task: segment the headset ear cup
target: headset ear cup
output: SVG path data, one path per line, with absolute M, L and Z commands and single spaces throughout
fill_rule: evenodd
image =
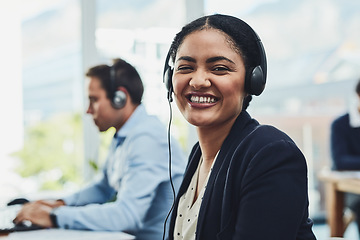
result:
M 164 74 L 164 83 L 168 92 L 168 99 L 171 103 L 172 101 L 172 94 L 173 90 L 172 81 L 173 70 L 169 65 Z
M 172 79 L 173 71 L 170 66 L 169 67 L 166 71 L 164 77 L 164 82 L 167 90 L 170 91 L 172 90 Z
M 251 77 L 253 69 L 254 68 L 251 68 L 247 70 L 245 76 L 245 85 L 244 83 L 245 92 L 249 94 L 252 94 L 251 91 L 252 93 L 251 88 Z
M 245 91 L 249 94 L 259 96 L 263 91 L 265 87 L 266 82 L 264 74 L 262 69 L 260 65 L 253 68 L 248 71 L 247 70 L 245 81 Z
M 169 51 L 167 54 L 164 66 L 163 77 L 163 81 L 165 85 L 168 92 L 167 95 L 169 102 L 172 102 L 172 95 L 173 89 L 172 82 L 173 68 L 170 63 L 171 57 L 171 52 L 169 49 Z
M 114 95 L 112 103 L 113 107 L 117 109 L 120 109 L 124 107 L 126 103 L 127 97 L 126 99 L 126 95 L 124 91 L 119 90 L 115 92 Z

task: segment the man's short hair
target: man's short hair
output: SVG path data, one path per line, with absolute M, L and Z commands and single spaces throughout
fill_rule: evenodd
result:
M 116 90 L 120 87 L 124 87 L 130 95 L 133 104 L 140 104 L 142 100 L 144 89 L 142 81 L 136 69 L 130 64 L 122 59 L 118 58 L 113 60 L 114 64 L 110 66 L 103 64 L 92 67 L 87 71 L 86 76 L 89 77 L 96 77 L 100 80 L 102 88 L 105 90 L 109 99 L 112 99 Z M 115 79 L 111 79 L 111 71 L 115 71 L 114 78 Z

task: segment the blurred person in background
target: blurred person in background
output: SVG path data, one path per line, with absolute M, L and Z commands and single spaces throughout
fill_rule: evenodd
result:
M 15 219 L 17 223 L 28 220 L 35 224 L 45 227 L 54 227 L 70 229 L 82 229 L 100 231 L 122 231 L 132 234 L 138 239 L 150 240 L 161 239 L 163 234 L 164 222 L 174 200 L 169 176 L 168 165 L 169 149 L 166 129 L 157 117 L 148 115 L 142 103 L 143 90 L 143 83 L 137 71 L 132 65 L 121 59 L 115 59 L 113 66 L 101 65 L 90 68 L 86 74 L 89 80 L 88 89 L 89 106 L 86 112 L 92 116 L 100 132 L 106 131 L 113 126 L 117 131 L 111 143 L 108 156 L 100 178 L 88 186 L 72 195 L 58 200 L 42 200 L 26 203 Z M 171 145 L 172 157 L 172 179 L 175 190 L 180 185 L 185 167 L 185 162 L 182 151 L 174 138 Z
M 340 116 L 333 121 L 331 125 L 331 139 L 330 141 L 333 164 L 332 168 L 335 170 L 360 170 L 360 78 L 355 88 L 357 99 L 356 104 L 352 105 L 348 112 L 345 114 Z M 355 219 L 358 229 L 359 235 L 360 237 L 360 195 L 349 193 L 345 193 L 345 206 L 350 210 L 345 213 L 351 213 L 344 215 L 345 226 Z

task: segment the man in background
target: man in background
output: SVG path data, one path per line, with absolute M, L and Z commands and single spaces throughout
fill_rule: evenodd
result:
M 15 219 L 15 223 L 28 220 L 35 224 L 45 227 L 55 227 L 73 229 L 83 229 L 103 231 L 122 231 L 132 234 L 138 239 L 150 240 L 161 239 L 163 232 L 163 224 L 173 201 L 173 196 L 168 167 L 169 150 L 166 129 L 156 117 L 148 115 L 142 103 L 143 84 L 139 75 L 134 67 L 122 59 L 117 59 L 112 66 L 100 65 L 90 68 L 86 75 L 89 80 L 88 90 L 89 104 L 87 111 L 91 115 L 100 132 L 106 131 L 113 126 L 117 131 L 111 143 L 108 156 L 100 179 L 74 194 L 59 200 L 43 200 L 26 203 Z M 171 140 L 172 166 L 172 181 L 176 190 L 180 185 L 186 162 L 177 141 Z
M 357 84 L 355 89 L 357 96 L 357 104 L 350 109 L 349 112 L 341 116 L 334 120 L 331 126 L 331 150 L 333 162 L 333 170 L 360 170 L 360 79 Z M 360 237 L 360 195 L 346 193 L 345 198 L 345 205 L 352 211 L 355 216 L 357 225 L 359 232 Z

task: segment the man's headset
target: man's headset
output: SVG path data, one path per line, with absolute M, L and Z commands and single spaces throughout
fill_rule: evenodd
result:
M 267 64 L 265 51 L 262 42 L 257 34 L 249 25 L 244 22 L 249 29 L 250 29 L 253 34 L 257 44 L 260 57 L 260 64 L 255 67 L 252 67 L 246 70 L 245 85 L 245 90 L 248 94 L 253 95 L 259 96 L 263 91 L 265 87 L 266 82 L 267 68 Z M 169 62 L 171 57 L 171 53 L 169 49 L 169 51 L 166 58 L 163 75 L 163 81 L 168 91 L 168 100 L 172 103 L 172 95 L 173 89 L 172 82 L 173 68 Z
M 114 65 L 113 64 L 110 68 L 110 92 L 112 97 L 111 102 L 112 102 L 112 106 L 116 109 L 120 109 L 124 107 L 126 103 L 126 99 L 127 100 L 125 92 L 120 90 L 117 90 L 116 85 L 116 70 Z

